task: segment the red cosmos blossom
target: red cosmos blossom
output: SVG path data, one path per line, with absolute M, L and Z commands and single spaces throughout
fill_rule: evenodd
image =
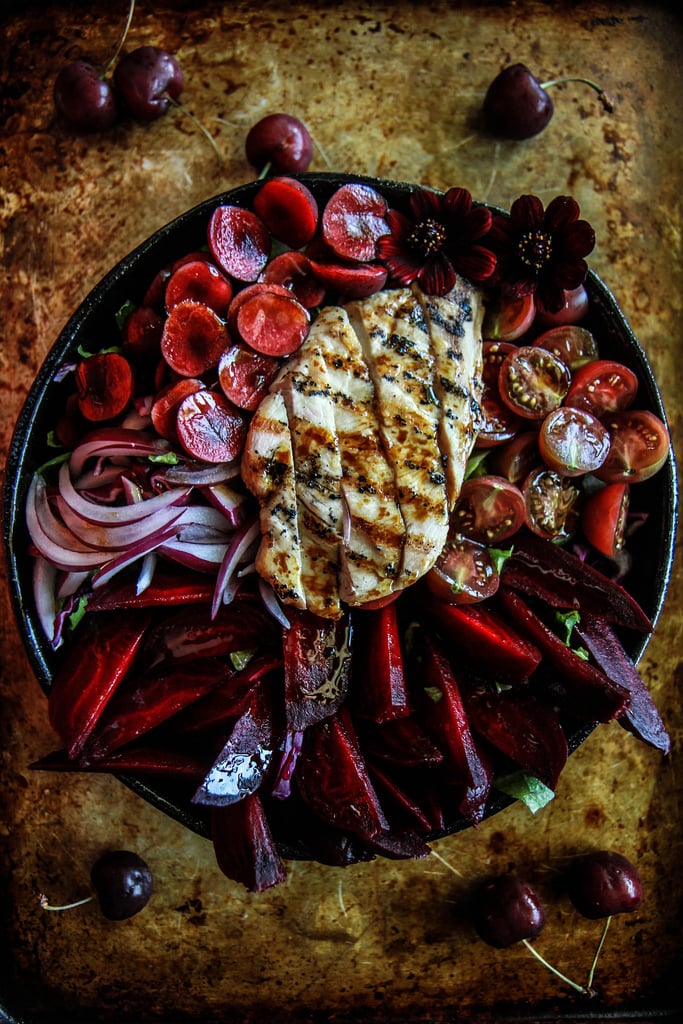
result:
M 391 233 L 380 238 L 377 243 L 377 255 L 385 264 L 392 278 L 404 286 L 416 281 L 426 294 L 443 295 L 453 289 L 457 273 L 475 283 L 482 283 L 490 277 L 495 267 L 495 255 L 480 243 L 489 231 L 492 221 L 492 213 L 484 207 L 474 207 L 470 193 L 462 188 L 452 188 L 444 195 L 423 189 L 413 192 L 409 201 L 410 217 L 394 209 L 387 211 L 386 218 Z
M 587 221 L 579 219 L 579 206 L 572 197 L 559 196 L 552 200 L 545 211 L 541 200 L 534 196 L 524 194 L 512 204 L 509 216 L 495 213 L 487 242 L 498 258 L 490 283 L 500 285 L 503 292 L 517 298 L 534 293 L 549 311 L 559 311 L 564 303 L 564 292 L 579 287 L 585 279 L 588 267 L 584 259 L 593 249 L 595 242 L 595 232 Z

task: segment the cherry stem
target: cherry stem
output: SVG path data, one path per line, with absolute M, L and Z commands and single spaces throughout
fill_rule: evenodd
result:
M 540 84 L 541 88 L 546 89 L 556 85 L 575 82 L 587 85 L 597 92 L 600 101 L 607 112 L 612 113 L 614 110 L 614 102 L 599 85 L 593 81 L 583 77 L 577 76 L 569 76 L 549 80 Z
M 592 990 L 592 986 L 595 970 L 604 944 L 608 929 L 612 920 L 612 916 L 608 916 L 605 921 L 604 927 L 592 962 L 587 981 L 587 988 L 590 993 Z
M 104 70 L 103 77 L 107 75 L 115 63 L 125 42 L 132 21 L 135 5 L 135 0 L 130 0 L 127 20 L 122 32 L 115 50 Z
M 222 159 L 217 145 L 214 138 L 208 130 L 194 114 L 179 102 L 166 94 L 170 104 L 177 108 L 188 117 L 205 136 L 211 145 L 213 150 L 219 167 L 222 167 Z
M 46 910 L 53 911 L 61 911 L 71 909 L 91 902 L 94 898 L 92 895 L 77 901 L 72 902 L 64 905 L 51 905 L 48 900 L 47 896 L 43 893 L 41 893 L 38 898 L 41 907 Z
M 264 166 L 260 172 L 256 180 L 259 181 L 264 180 L 267 176 L 272 166 L 272 161 L 268 161 Z
M 539 961 L 542 964 L 555 975 L 578 992 L 582 994 L 591 994 L 590 989 L 580 985 L 567 977 L 549 963 L 531 944 L 526 938 L 521 941 L 526 947 Z

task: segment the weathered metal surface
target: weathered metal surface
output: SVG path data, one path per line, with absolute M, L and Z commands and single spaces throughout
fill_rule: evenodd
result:
M 2 977 L 30 1020 L 153 1021 L 300 1020 L 318 1014 L 353 1020 L 503 1019 L 505 1013 L 559 1019 L 674 1006 L 678 998 L 681 942 L 681 791 L 680 787 L 682 582 L 676 570 L 666 608 L 641 667 L 674 738 L 668 762 L 615 726 L 600 728 L 571 760 L 552 805 L 535 817 L 516 805 L 478 828 L 436 844 L 437 858 L 415 863 L 380 861 L 344 870 L 293 862 L 286 885 L 261 896 L 251 896 L 219 874 L 210 845 L 151 808 L 113 779 L 32 773 L 29 764 L 54 746 L 43 699 L 18 639 L 4 586 L 0 616 L 2 780 L 0 789 Z M 128 45 L 154 43 L 175 52 L 186 74 L 185 105 L 209 128 L 222 155 L 222 166 L 193 122 L 178 110 L 147 128 L 125 123 L 104 136 L 74 136 L 54 120 L 51 82 L 64 60 L 85 54 L 106 62 L 125 18 L 125 5 L 95 3 L 31 5 L 5 15 L 0 41 L 0 431 L 5 452 L 20 407 L 40 363 L 70 314 L 106 270 L 154 230 L 185 209 L 254 175 L 242 155 L 247 128 L 267 111 L 284 110 L 305 119 L 317 144 L 313 167 L 471 189 L 474 196 L 506 207 L 521 193 L 574 195 L 598 234 L 591 265 L 614 290 L 651 360 L 662 389 L 675 441 L 683 425 L 680 386 L 682 295 L 681 232 L 683 35 L 680 19 L 663 3 L 275 3 L 166 2 L 137 6 Z M 602 926 L 582 920 L 558 892 L 557 875 L 567 856 L 595 847 L 617 848 L 639 864 L 647 893 L 640 911 L 613 921 L 596 977 L 597 999 L 586 1002 L 541 968 L 522 946 L 498 953 L 477 940 L 462 910 L 468 887 L 484 873 L 512 868 L 535 879 L 548 902 L 548 925 L 536 945 L 560 970 L 584 981 Z M 591 90 L 576 83 L 555 89 L 556 115 L 541 136 L 524 143 L 501 143 L 484 134 L 478 116 L 486 86 L 504 62 L 525 61 L 543 79 L 572 73 L 598 80 L 615 100 L 615 113 L 604 112 Z M 39 891 L 60 903 L 87 894 L 90 864 L 111 846 L 136 848 L 153 866 L 157 889 L 147 910 L 125 923 L 108 923 L 94 904 L 57 914 L 39 908 Z

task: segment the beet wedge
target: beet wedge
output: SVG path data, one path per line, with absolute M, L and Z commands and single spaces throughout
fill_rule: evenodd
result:
M 606 722 L 619 718 L 628 708 L 630 700 L 629 691 L 621 684 L 610 679 L 601 669 L 584 659 L 571 649 L 540 619 L 519 594 L 502 586 L 497 594 L 503 609 L 516 627 L 523 631 L 542 652 L 542 670 L 544 679 L 551 673 L 559 678 L 565 691 L 565 709 L 574 717 L 585 722 L 595 721 Z
M 652 632 L 653 625 L 638 604 L 625 589 L 566 549 L 526 533 L 515 534 L 513 555 L 504 563 L 501 578 L 506 587 L 540 598 L 552 607 L 574 609 L 602 616 L 617 625 L 646 633 Z
M 260 789 L 269 770 L 278 741 L 278 732 L 272 690 L 262 683 L 255 691 L 249 706 L 237 720 L 224 746 L 192 798 L 192 803 L 213 806 L 225 806 L 239 801 Z
M 211 808 L 211 834 L 217 865 L 226 877 L 243 885 L 248 891 L 260 893 L 283 882 L 286 877 L 285 868 L 273 838 L 264 808 L 258 793 L 252 793 L 239 802 Z
M 48 709 L 50 723 L 64 745 L 71 759 L 80 755 L 109 702 L 127 674 L 137 655 L 150 624 L 150 613 L 124 612 L 113 615 L 92 616 L 78 642 L 72 644 L 69 655 L 56 674 L 49 696 Z
M 327 824 L 356 835 L 366 841 L 389 829 L 389 824 L 370 777 L 368 768 L 362 755 L 349 717 L 338 713 L 310 727 L 304 733 L 302 749 L 295 769 L 295 778 L 302 797 L 311 809 Z
M 132 745 L 98 761 L 92 762 L 83 757 L 72 761 L 64 750 L 54 751 L 30 765 L 31 770 L 46 770 L 70 772 L 89 772 L 127 774 L 167 777 L 177 779 L 201 779 L 206 769 L 206 765 L 196 754 L 157 747 Z
M 671 741 L 658 710 L 644 681 L 633 662 L 628 656 L 615 632 L 605 620 L 599 617 L 584 614 L 575 629 L 578 636 L 602 670 L 614 681 L 627 688 L 630 695 L 630 705 L 618 720 L 621 725 L 640 739 L 666 754 L 670 753 Z
M 353 663 L 353 707 L 355 713 L 378 723 L 382 723 L 409 715 L 410 708 L 396 607 L 394 602 L 380 609 L 358 613 L 354 621 L 355 629 Z
M 448 781 L 465 790 L 461 811 L 472 822 L 481 820 L 492 781 L 492 770 L 482 756 L 473 737 L 458 684 L 450 663 L 442 647 L 434 638 L 424 636 L 420 645 L 421 659 L 414 672 L 419 675 L 421 694 L 419 709 L 420 719 L 445 758 L 441 768 Z
M 568 748 L 566 736 L 554 709 L 537 701 L 510 691 L 495 693 L 481 690 L 468 695 L 464 701 L 471 726 L 475 733 L 482 737 L 494 748 L 508 757 L 518 766 L 528 771 L 551 789 L 555 789 L 568 757 Z
M 541 662 L 541 654 L 537 647 L 521 636 L 491 608 L 480 605 L 455 605 L 433 599 L 428 605 L 428 612 L 442 632 L 442 637 L 449 650 L 461 653 L 476 665 L 478 671 L 505 679 L 521 681 L 529 677 Z
M 149 586 L 140 593 L 136 592 L 136 582 L 132 580 L 119 581 L 117 578 L 108 584 L 97 589 L 88 600 L 88 611 L 108 611 L 126 608 L 169 607 L 176 605 L 183 606 L 196 603 L 211 603 L 215 589 L 215 581 L 209 577 L 176 574 L 172 574 L 158 567 Z
M 359 720 L 356 725 L 363 749 L 375 759 L 410 768 L 438 764 L 443 761 L 443 755 L 414 717 L 396 719 L 380 724 L 366 722 Z
M 103 714 L 84 748 L 84 753 L 90 761 L 110 756 L 113 752 L 145 735 L 164 723 L 218 686 L 222 685 L 229 678 L 230 670 L 226 664 L 214 659 L 195 660 L 190 667 L 184 664 L 127 680 L 125 686 L 120 687 Z
M 336 713 L 347 697 L 351 678 L 351 657 L 352 629 L 349 620 L 332 621 L 323 619 L 308 612 L 288 608 L 289 629 L 283 634 L 284 682 L 287 726 L 294 732 L 302 731 Z

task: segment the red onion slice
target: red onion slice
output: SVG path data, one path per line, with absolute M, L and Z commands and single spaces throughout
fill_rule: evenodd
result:
M 123 550 L 152 534 L 174 523 L 182 517 L 183 509 L 175 507 L 164 508 L 142 519 L 117 525 L 109 526 L 94 523 L 84 520 L 71 509 L 58 494 L 57 506 L 67 528 L 84 543 L 88 543 L 105 551 L 114 551 Z
M 45 482 L 41 474 L 35 474 L 29 487 L 26 504 L 26 517 L 27 527 L 30 537 L 38 551 L 56 567 L 65 571 L 84 571 L 101 566 L 105 558 L 102 552 L 81 543 L 53 515 L 47 499 Z
M 37 555 L 34 560 L 33 567 L 33 592 L 36 609 L 39 621 L 44 634 L 53 649 L 57 649 L 61 642 L 61 638 L 56 637 L 56 623 L 58 608 L 56 596 L 56 585 L 58 569 L 42 555 Z
M 260 534 L 259 522 L 255 522 L 237 532 L 227 549 L 218 573 L 212 602 L 211 617 L 214 618 L 224 600 L 227 589 L 232 581 L 241 560 L 243 560 Z
M 98 571 L 94 574 L 92 583 L 94 589 L 105 584 L 117 573 L 150 552 L 164 545 L 174 536 L 175 530 L 174 524 L 158 531 L 135 544 L 128 550 L 121 553 L 109 561 Z
M 150 498 L 120 506 L 109 506 L 97 504 L 84 497 L 77 491 L 72 483 L 68 464 L 64 462 L 61 466 L 58 479 L 60 495 L 67 504 L 80 518 L 92 523 L 110 526 L 134 522 L 170 506 L 179 504 L 189 496 L 191 487 L 176 488 Z

